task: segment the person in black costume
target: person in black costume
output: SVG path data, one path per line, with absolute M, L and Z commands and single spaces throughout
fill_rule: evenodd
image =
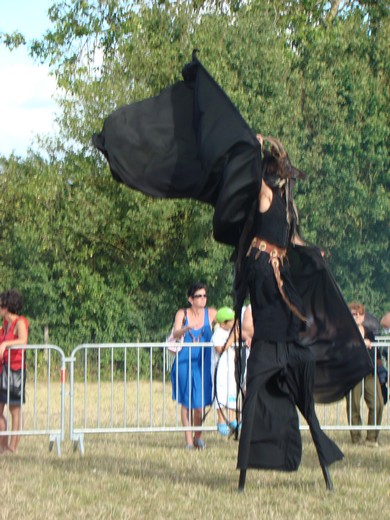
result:
M 301 439 L 296 405 L 308 423 L 328 489 L 333 489 L 328 469 L 330 464 L 343 458 L 342 452 L 321 430 L 314 408 L 313 392 L 315 363 L 313 353 L 299 342 L 300 331 L 304 330 L 307 319 L 300 297 L 294 287 L 286 254 L 289 244 L 304 244 L 298 233 L 298 217 L 292 194 L 292 184 L 297 177 L 303 177 L 302 173 L 291 165 L 288 156 L 280 142 L 273 138 L 265 138 L 271 143 L 270 152 L 265 148 L 262 136 L 258 135 L 263 151 L 263 178 L 259 194 L 257 211 L 254 221 L 252 242 L 240 269 L 246 269 L 245 278 L 249 289 L 254 325 L 254 333 L 247 371 L 247 382 L 237 466 L 240 470 L 239 490 L 244 490 L 246 468 L 271 469 L 290 471 L 298 469 L 301 458 Z
M 157 96 L 121 107 L 105 119 L 102 131 L 93 135 L 93 144 L 107 158 L 114 179 L 151 196 L 166 198 L 191 198 L 214 206 L 213 235 L 218 242 L 234 246 L 237 252 L 235 279 L 235 313 L 239 320 L 248 284 L 252 298 L 252 310 L 256 320 L 255 340 L 256 346 L 250 369 L 251 391 L 245 406 L 246 425 L 242 433 L 239 452 L 240 486 L 243 490 L 246 467 L 275 467 L 292 470 L 299 466 L 301 444 L 294 403 L 302 410 L 310 426 L 328 487 L 332 486 L 326 466 L 343 456 L 336 446 L 322 433 L 314 412 L 313 395 L 316 402 L 329 403 L 342 399 L 372 368 L 363 340 L 344 299 L 318 248 L 297 243 L 297 214 L 292 196 L 292 185 L 299 172 L 292 167 L 285 153 L 274 140 L 270 152 L 266 151 L 230 99 L 199 61 L 194 50 L 191 62 L 183 66 L 183 79 L 166 88 Z M 258 412 L 263 412 L 263 403 L 255 397 L 255 388 L 265 381 L 269 402 L 276 399 L 278 412 L 268 430 L 259 430 Z M 270 208 L 261 214 L 263 195 L 265 203 L 268 198 Z M 264 326 L 273 332 L 266 340 L 272 344 L 267 349 Z M 276 461 L 267 461 L 264 446 Z M 265 374 L 265 367 L 259 361 L 270 366 L 269 376 Z M 254 217 L 260 206 L 260 214 L 255 224 Z M 279 245 L 267 250 L 267 243 Z M 281 442 L 281 449 L 277 448 L 276 439 Z M 284 182 L 274 186 L 281 177 Z M 256 236 L 265 239 L 252 241 Z

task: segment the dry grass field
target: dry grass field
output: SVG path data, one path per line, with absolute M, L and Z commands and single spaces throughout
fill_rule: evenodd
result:
M 304 449 L 302 463 L 298 472 L 289 474 L 263 471 L 248 471 L 246 490 L 242 496 L 236 492 L 238 476 L 236 468 L 237 443 L 232 439 L 221 438 L 216 432 L 206 432 L 207 450 L 186 452 L 182 433 L 155 433 L 91 434 L 85 436 L 85 456 L 73 451 L 73 445 L 66 439 L 62 446 L 62 457 L 58 457 L 55 450 L 48 452 L 48 436 L 22 437 L 18 454 L 0 456 L 0 467 L 2 494 L 0 517 L 9 520 L 24 518 L 31 519 L 185 519 L 189 518 L 218 519 L 234 518 L 245 519 L 333 519 L 337 520 L 360 519 L 382 520 L 389 518 L 390 502 L 390 432 L 381 432 L 381 447 L 376 449 L 351 445 L 348 431 L 329 432 L 345 453 L 345 459 L 330 468 L 336 491 L 327 493 L 310 436 L 306 431 L 302 432 Z M 110 403 L 115 402 L 114 416 L 119 426 L 123 421 L 124 397 L 123 384 L 114 388 L 105 382 L 99 390 L 96 385 L 88 385 L 87 406 L 90 422 L 87 426 L 94 427 L 99 417 L 102 426 L 111 421 Z M 175 407 L 168 392 L 163 401 L 161 386 L 155 385 L 151 394 L 145 382 L 138 389 L 139 421 L 148 425 L 150 420 L 150 399 L 158 422 L 164 414 L 168 423 L 176 420 Z M 34 401 L 45 422 L 47 399 L 43 386 L 38 388 L 36 398 L 29 393 L 25 409 L 25 427 L 31 428 Z M 129 385 L 129 394 L 133 398 L 126 401 L 126 416 L 130 427 L 138 418 L 133 406 L 137 401 L 137 387 Z M 80 384 L 75 387 L 76 423 L 83 424 L 84 388 Z M 58 401 L 59 387 L 54 386 L 51 407 Z M 100 408 L 95 404 L 98 392 L 101 400 Z M 68 402 L 65 420 L 68 420 Z

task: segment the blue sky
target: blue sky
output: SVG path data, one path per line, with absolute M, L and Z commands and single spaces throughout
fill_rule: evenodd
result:
M 53 123 L 56 106 L 54 99 L 55 91 L 55 83 L 54 78 L 50 77 L 48 69 L 45 65 L 36 64 L 29 56 L 25 46 L 11 52 L 0 45 L 0 154 L 7 156 L 14 151 L 17 155 L 25 156 L 28 147 L 32 145 L 34 136 L 38 134 L 47 135 L 52 134 L 55 130 Z M 48 8 L 55 2 L 52 0 L 0 0 L 0 32 L 10 33 L 17 30 L 23 33 L 28 41 L 34 38 L 39 38 L 50 25 L 47 15 Z

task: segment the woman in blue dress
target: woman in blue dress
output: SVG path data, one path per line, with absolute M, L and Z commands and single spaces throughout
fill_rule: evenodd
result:
M 194 426 L 200 426 L 202 422 L 203 409 L 212 403 L 211 352 L 210 348 L 204 348 L 196 347 L 184 347 L 177 354 L 172 367 L 171 377 L 172 385 L 172 399 L 181 404 L 181 419 L 183 427 Z M 195 282 L 188 290 L 187 294 L 190 307 L 186 309 L 179 309 L 175 316 L 173 338 L 183 338 L 183 343 L 197 343 L 210 342 L 212 334 L 212 324 L 216 315 L 216 309 L 207 307 L 207 292 L 205 284 Z M 185 431 L 186 448 L 190 449 L 194 448 L 203 449 L 206 445 L 201 437 L 201 431 L 196 431 L 193 438 L 192 431 Z

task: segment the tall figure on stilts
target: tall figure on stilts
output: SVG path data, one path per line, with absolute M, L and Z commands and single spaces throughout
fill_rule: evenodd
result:
M 244 489 L 247 468 L 297 470 L 301 457 L 301 443 L 296 406 L 308 422 L 328 489 L 333 488 L 327 466 L 343 457 L 340 450 L 321 430 L 314 409 L 314 402 L 329 403 L 342 399 L 372 368 L 362 337 L 318 247 L 304 244 L 299 235 L 298 216 L 292 192 L 295 179 L 304 175 L 292 165 L 283 147 L 277 139 L 257 137 L 226 94 L 198 60 L 194 51 L 192 61 L 183 67 L 183 79 L 166 88 L 157 96 L 121 107 L 105 119 L 102 132 L 93 136 L 93 144 L 107 157 L 113 178 L 132 188 L 155 197 L 170 198 L 191 198 L 214 206 L 213 231 L 215 240 L 235 247 L 237 254 L 235 273 L 236 314 L 239 331 L 242 305 L 249 289 L 254 319 L 254 334 L 247 372 L 247 385 L 238 458 L 240 473 L 239 490 Z
M 265 146 L 262 136 L 258 134 L 263 156 L 263 176 L 251 232 L 253 237 L 245 256 L 239 251 L 239 263 L 236 272 L 240 278 L 241 290 L 249 289 L 254 325 L 251 353 L 248 361 L 246 391 L 243 410 L 242 430 L 239 444 L 238 465 L 240 470 L 239 491 L 244 489 L 247 468 L 270 469 L 293 471 L 299 467 L 302 452 L 297 407 L 308 423 L 328 489 L 333 487 L 327 466 L 343 457 L 342 451 L 321 430 L 315 411 L 313 398 L 315 360 L 312 351 L 300 343 L 300 333 L 305 330 L 308 319 L 301 299 L 292 280 L 287 253 L 288 246 L 305 245 L 299 234 L 298 216 L 292 193 L 293 184 L 298 177 L 303 178 L 303 173 L 293 167 L 281 143 L 276 138 L 264 138 L 270 145 L 269 151 Z

